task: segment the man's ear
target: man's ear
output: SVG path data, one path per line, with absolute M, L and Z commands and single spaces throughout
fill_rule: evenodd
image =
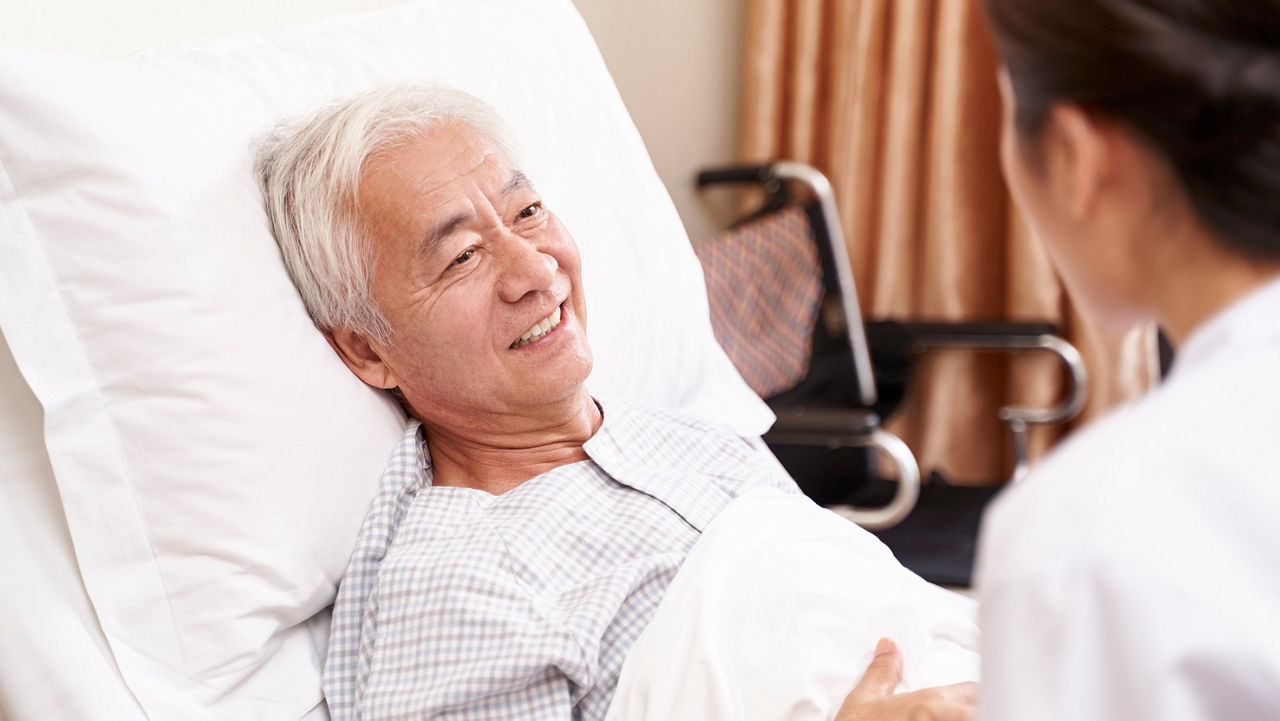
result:
M 1116 129 L 1076 106 L 1059 104 L 1051 110 L 1045 146 L 1045 165 L 1051 190 L 1056 194 L 1061 205 L 1077 220 L 1083 220 L 1094 212 L 1108 185 L 1113 179 L 1114 163 L 1113 146 Z
M 377 388 L 387 389 L 396 388 L 400 384 L 382 358 L 378 350 L 363 333 L 347 329 L 338 329 L 323 332 L 327 341 L 351 371 L 366 383 Z

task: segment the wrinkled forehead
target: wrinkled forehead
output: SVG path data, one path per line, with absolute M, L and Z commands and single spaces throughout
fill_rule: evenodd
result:
M 483 172 L 508 175 L 517 169 L 501 145 L 479 130 L 459 121 L 449 120 L 433 128 L 417 131 L 390 142 L 371 155 L 364 165 L 361 185 L 370 180 L 377 181 L 394 180 L 403 184 L 410 184 L 419 192 L 426 192 L 458 178 Z
M 514 166 L 501 146 L 479 130 L 457 121 L 449 121 L 435 128 L 407 136 L 370 157 L 361 174 L 358 203 L 359 211 L 366 221 L 385 220 L 387 215 L 413 215 L 420 219 L 433 208 L 452 204 L 477 192 L 489 197 L 505 194 L 513 182 L 528 186 L 525 176 Z

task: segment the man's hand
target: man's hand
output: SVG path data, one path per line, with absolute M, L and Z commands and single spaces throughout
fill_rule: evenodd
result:
M 894 695 L 893 691 L 901 679 L 903 664 L 901 652 L 890 639 L 881 639 L 877 645 L 874 657 L 862 679 L 846 699 L 836 716 L 836 721 L 972 721 L 976 715 L 976 702 L 977 684 L 971 682 L 921 689 L 910 693 Z

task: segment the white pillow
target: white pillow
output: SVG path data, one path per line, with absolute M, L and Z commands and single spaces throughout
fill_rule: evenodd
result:
M 713 342 L 698 264 L 587 30 L 569 1 L 440 0 L 140 54 L 114 62 L 0 49 L 0 327 L 27 382 L 44 409 L 44 438 L 83 585 L 119 674 L 144 712 L 156 719 L 297 719 L 319 703 L 318 667 L 327 634 L 321 610 L 330 602 L 365 506 L 404 419 L 391 402 L 352 378 L 312 327 L 279 261 L 251 175 L 250 143 L 281 118 L 377 84 L 419 77 L 441 79 L 486 99 L 508 119 L 523 148 L 526 169 L 581 245 L 596 363 L 591 390 L 687 408 L 759 434 L 772 419 Z M 63 665 L 38 671 L 65 675 Z
M 138 721 L 146 718 L 127 690 L 83 588 L 42 435 L 42 410 L 18 371 L 3 335 L 0 333 L 0 482 L 4 486 L 0 511 L 0 574 L 6 591 L 0 595 L 0 719 L 64 719 L 109 718 L 115 721 Z

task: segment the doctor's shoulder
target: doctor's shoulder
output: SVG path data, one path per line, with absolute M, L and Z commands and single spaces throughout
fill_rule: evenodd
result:
M 1274 519 L 1280 511 L 1280 484 L 1272 482 L 1280 472 L 1280 390 L 1269 393 L 1256 387 L 1257 376 L 1240 367 L 1240 360 L 1225 360 L 1174 374 L 1153 392 L 1077 430 L 1037 465 L 1027 479 L 1003 491 L 982 518 L 979 575 L 993 580 L 1028 574 L 1042 576 L 1058 560 L 1070 559 L 1076 572 L 1124 571 L 1127 566 L 1144 566 L 1144 576 L 1170 575 L 1169 585 L 1181 588 L 1203 570 L 1224 565 L 1218 556 L 1229 555 L 1234 561 L 1250 554 L 1257 543 L 1248 534 L 1274 535 Z M 1269 566 L 1280 577 L 1279 558 Z
M 986 567 L 996 561 L 1003 572 L 1014 573 L 1016 567 L 1043 572 L 1045 560 L 1069 555 L 1079 559 L 1097 536 L 1128 532 L 1160 521 L 1150 517 L 1148 499 L 1181 484 L 1173 470 L 1179 466 L 1178 447 L 1186 447 L 1184 422 L 1177 417 L 1178 397 L 1162 386 L 1142 398 L 1119 407 L 1073 432 L 1034 466 L 1027 478 L 1002 490 L 982 518 L 980 559 Z M 984 575 L 995 569 L 979 569 Z
M 978 576 L 985 634 L 990 636 L 993 676 L 1027 673 L 1027 662 L 1051 672 L 1050 685 L 1074 700 L 1095 699 L 1112 710 L 1144 708 L 1141 718 L 1215 719 L 1272 717 L 1280 691 L 1280 617 L 1280 559 L 1274 552 L 1280 540 L 1274 520 L 1280 509 L 1276 464 L 1258 474 L 1259 460 L 1280 458 L 1280 444 L 1258 447 L 1280 408 L 1256 388 L 1248 401 L 1237 392 L 1246 385 L 1225 366 L 1179 376 L 1147 397 L 1080 430 L 1041 463 L 1026 480 L 1003 493 L 983 519 Z M 1107 699 L 1105 689 L 1118 689 L 1119 697 Z

